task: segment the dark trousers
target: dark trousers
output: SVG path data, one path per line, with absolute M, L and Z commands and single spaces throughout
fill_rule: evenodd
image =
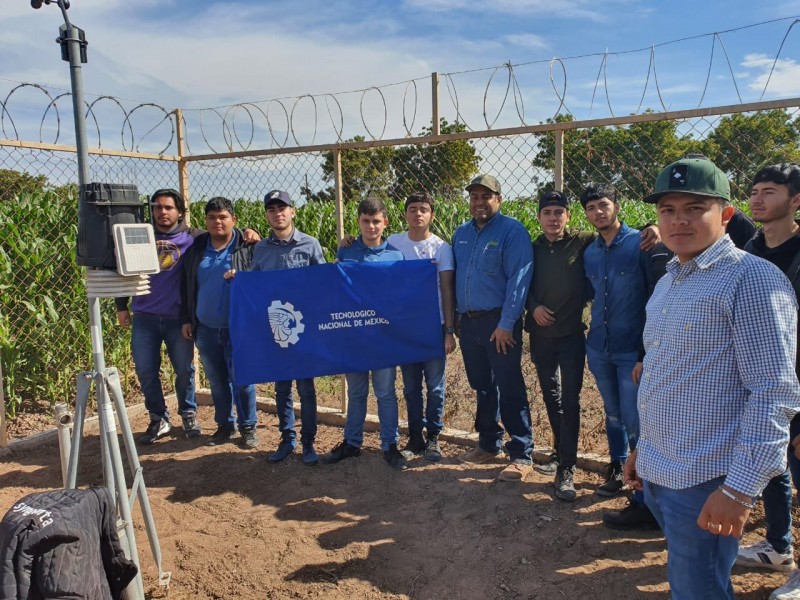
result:
M 530 335 L 531 356 L 536 369 L 549 421 L 554 437 L 554 448 L 559 458 L 559 466 L 564 467 L 574 467 L 576 463 L 580 422 L 580 394 L 582 387 L 585 362 L 585 337 L 582 332 L 573 335 L 552 338 Z
M 513 333 L 516 345 L 505 354 L 497 352 L 495 342 L 489 339 L 497 326 L 498 317 L 489 317 L 475 319 L 461 318 L 460 323 L 460 345 L 468 381 L 477 394 L 475 428 L 479 435 L 479 447 L 488 452 L 497 453 L 501 450 L 505 427 L 511 439 L 504 445 L 512 460 L 522 459 L 529 461 L 533 446 L 533 438 L 527 393 L 521 370 L 522 340 L 522 325 L 520 320 L 515 325 Z M 498 422 L 502 419 L 503 426 Z

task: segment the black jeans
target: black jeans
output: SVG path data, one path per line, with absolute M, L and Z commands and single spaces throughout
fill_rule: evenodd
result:
M 585 360 L 585 338 L 583 332 L 569 336 L 553 338 L 530 335 L 531 356 L 536 369 L 554 439 L 554 448 L 558 455 L 560 467 L 574 467 L 576 463 L 579 431 L 580 427 L 580 393 L 582 388 Z

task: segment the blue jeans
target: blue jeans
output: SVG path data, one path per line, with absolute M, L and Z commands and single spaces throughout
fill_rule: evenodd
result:
M 306 444 L 313 444 L 317 430 L 317 420 L 316 415 L 317 405 L 315 387 L 313 378 L 296 380 L 301 406 L 301 443 Z M 295 414 L 293 405 L 292 380 L 275 382 L 275 391 L 277 412 L 282 440 L 294 442 L 296 438 L 295 425 Z
M 409 433 L 421 433 L 423 429 L 427 430 L 428 436 L 438 435 L 443 428 L 443 420 L 445 397 L 445 372 L 446 360 L 444 356 L 424 362 L 401 365 L 401 370 L 403 382 L 403 392 L 407 408 Z M 423 408 L 423 392 L 422 388 L 423 376 L 425 381 L 427 405 Z
M 588 366 L 596 381 L 597 386 L 603 400 L 606 417 L 606 428 L 611 461 L 625 462 L 629 450 L 635 449 L 639 433 L 639 421 L 637 403 L 638 385 L 633 383 L 631 374 L 637 361 L 638 356 L 636 352 L 610 353 L 594 349 L 587 345 L 586 350 Z
M 549 421 L 554 437 L 554 447 L 559 459 L 559 466 L 567 468 L 576 466 L 578 442 L 580 426 L 580 393 L 582 388 L 585 362 L 585 337 L 582 332 L 573 335 L 554 338 L 548 338 L 531 334 L 530 339 L 531 356 L 536 369 Z
M 790 445 L 787 451 L 788 469 L 782 474 L 770 480 L 762 493 L 765 515 L 766 539 L 777 552 L 784 553 L 789 550 L 793 543 L 792 528 L 792 517 L 791 513 L 793 492 L 792 482 L 794 479 L 795 487 L 800 480 L 800 461 L 795 458 L 793 449 Z M 790 424 L 790 441 L 800 433 L 800 418 L 795 417 Z
M 498 317 L 470 319 L 462 316 L 460 323 L 460 345 L 469 384 L 477 393 L 475 428 L 479 435 L 479 446 L 484 450 L 495 454 L 501 451 L 504 429 L 499 423 L 500 418 L 511 439 L 504 445 L 512 461 L 520 459 L 529 462 L 533 446 L 533 437 L 527 392 L 521 369 L 522 339 L 522 325 L 521 320 L 515 324 L 513 334 L 516 345 L 505 354 L 499 353 L 494 342 L 489 340 L 498 323 Z
M 195 339 L 203 368 L 210 385 L 215 412 L 215 422 L 220 427 L 234 429 L 234 423 L 238 424 L 239 429 L 255 426 L 257 421 L 255 385 L 237 386 L 233 384 L 232 348 L 228 328 L 212 328 L 198 323 Z M 236 422 L 233 413 L 234 405 L 236 409 Z
M 132 319 L 131 349 L 136 372 L 145 400 L 145 405 L 152 418 L 170 418 L 163 393 L 160 377 L 162 343 L 166 345 L 168 355 L 175 374 L 174 386 L 178 404 L 178 413 L 182 415 L 196 412 L 194 376 L 194 343 L 181 335 L 181 324 L 179 319 L 172 319 L 144 314 L 134 314 Z
M 696 521 L 708 496 L 724 482 L 724 476 L 687 489 L 675 490 L 644 481 L 646 503 L 662 528 L 667 542 L 668 555 L 667 560 L 668 580 L 673 600 L 705 599 L 713 600 L 734 598 L 730 575 L 738 552 L 739 540 L 733 536 L 714 535 L 698 527 Z
M 378 414 L 380 425 L 381 450 L 387 451 L 392 444 L 396 445 L 399 439 L 398 420 L 398 403 L 395 389 L 396 367 L 371 371 L 373 388 L 377 400 Z M 346 373 L 346 379 L 348 387 L 348 407 L 344 433 L 345 441 L 352 446 L 361 448 L 363 441 L 363 433 L 367 410 L 367 402 L 369 387 L 370 372 Z

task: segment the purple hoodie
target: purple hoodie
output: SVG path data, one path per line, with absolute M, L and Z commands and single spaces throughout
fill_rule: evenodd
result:
M 156 228 L 156 243 L 161 271 L 154 275 L 150 275 L 150 294 L 134 297 L 131 303 L 131 308 L 134 313 L 153 315 L 165 318 L 178 319 L 180 315 L 180 289 L 183 263 L 182 258 L 195 239 L 204 230 L 188 227 L 182 222 L 172 231 L 168 233 L 161 233 Z M 126 310 L 128 298 L 116 298 L 117 310 Z

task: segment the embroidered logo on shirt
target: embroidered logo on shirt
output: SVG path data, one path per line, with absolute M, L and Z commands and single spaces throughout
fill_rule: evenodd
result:
M 267 311 L 271 328 L 275 342 L 282 348 L 288 348 L 290 344 L 296 344 L 299 339 L 299 334 L 304 332 L 305 326 L 302 322 L 303 315 L 300 311 L 296 311 L 292 303 L 282 303 L 279 299 L 272 302 Z
M 499 241 L 497 240 L 490 240 L 486 245 L 486 249 L 494 249 L 499 247 Z

